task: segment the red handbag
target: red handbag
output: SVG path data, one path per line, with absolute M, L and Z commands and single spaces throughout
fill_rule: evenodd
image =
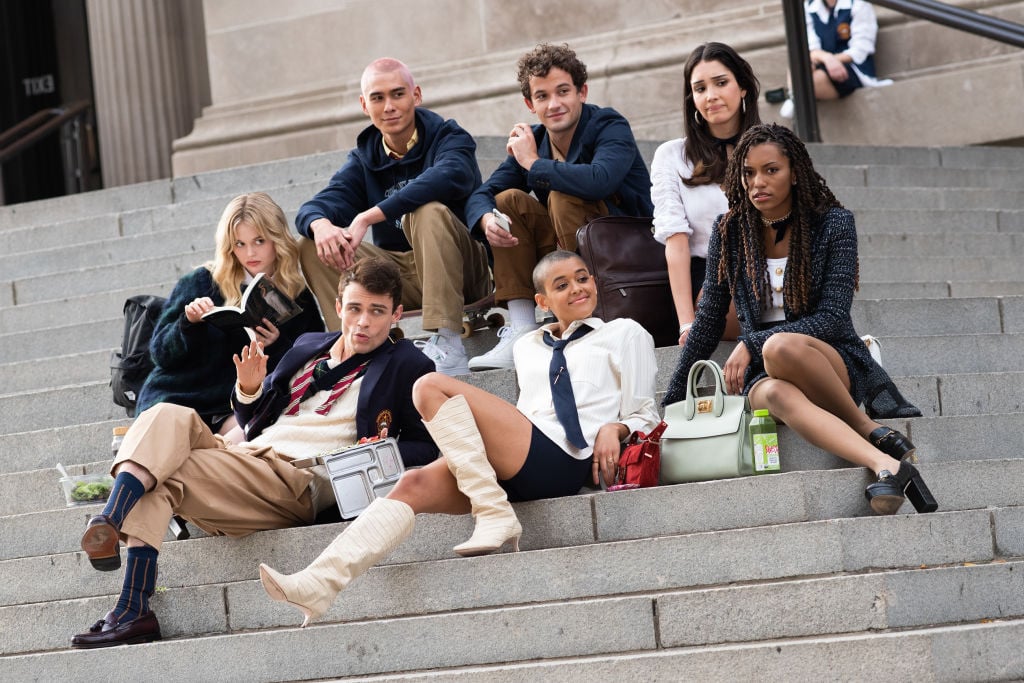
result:
M 641 432 L 633 432 L 626 447 L 620 456 L 615 477 L 615 484 L 608 487 L 609 491 L 655 486 L 659 484 L 660 461 L 660 439 L 667 426 L 666 422 L 662 420 L 648 436 Z

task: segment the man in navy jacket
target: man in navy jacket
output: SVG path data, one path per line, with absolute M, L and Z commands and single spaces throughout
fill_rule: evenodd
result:
M 385 434 L 396 438 L 405 465 L 423 465 L 437 458 L 437 451 L 411 399 L 414 381 L 434 370 L 433 363 L 407 340 L 394 340 L 388 332 L 401 315 L 402 281 L 398 266 L 389 261 L 368 257 L 346 273 L 336 307 L 342 326 L 341 332 L 303 334 L 267 377 L 267 358 L 255 341 L 235 356 L 237 380 L 232 401 L 247 441 L 234 445 L 213 434 L 193 409 L 162 402 L 142 413 L 128 431 L 110 472 L 117 477 L 103 512 L 90 520 L 80 543 L 95 568 L 106 571 L 121 567 L 120 539 L 128 543 L 122 592 L 114 608 L 85 632 L 72 637 L 73 648 L 96 648 L 161 639 L 160 626 L 148 603 L 155 590 L 158 554 L 171 516 L 177 513 L 210 534 L 239 537 L 257 531 L 312 523 L 319 512 L 335 504 L 331 483 L 323 467 L 297 468 L 292 462 L 355 444 L 356 440 Z
M 338 330 L 338 319 L 332 315 L 338 274 L 356 259 L 371 255 L 389 258 L 400 266 L 405 283 L 404 306 L 408 309 L 423 309 L 423 329 L 438 331 L 422 348 L 440 371 L 450 375 L 468 374 L 467 359 L 461 339 L 463 305 L 485 297 L 492 291 L 486 246 L 471 237 L 465 221 L 465 202 L 481 182 L 474 138 L 453 120 L 447 120 L 420 106 L 423 97 L 408 68 L 398 60 L 383 57 L 370 64 L 362 75 L 360 103 L 373 124 L 362 131 L 344 166 L 332 178 L 327 186 L 299 209 L 295 226 L 305 239 L 300 241 L 303 271 L 320 304 L 328 329 Z
M 518 76 L 527 108 L 538 117 L 539 124 L 518 123 L 512 128 L 507 143 L 508 158 L 470 198 L 466 210 L 469 225 L 479 228 L 493 248 L 496 302 L 508 305 L 511 325 L 499 332 L 500 343 L 488 353 L 469 360 L 469 369 L 513 368 L 512 347 L 517 339 L 536 327 L 532 271 L 538 260 L 558 246 L 569 251 L 576 250 L 576 229 L 601 215 L 652 215 L 649 174 L 626 119 L 612 109 L 587 104 L 587 68 L 568 46 L 540 45 L 519 60 Z

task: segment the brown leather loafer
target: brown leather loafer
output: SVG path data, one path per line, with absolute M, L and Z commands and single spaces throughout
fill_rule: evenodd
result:
M 96 569 L 102 571 L 112 571 L 120 568 L 121 564 L 119 549 L 119 531 L 107 515 L 99 514 L 90 519 L 81 540 L 81 548 L 87 554 L 92 565 Z
M 158 621 L 154 612 L 150 611 L 130 621 L 119 623 L 113 616 L 113 612 L 108 612 L 104 619 L 97 621 L 87 632 L 76 635 L 72 638 L 72 647 L 79 649 L 101 648 L 127 644 L 133 644 L 150 642 L 162 639 Z

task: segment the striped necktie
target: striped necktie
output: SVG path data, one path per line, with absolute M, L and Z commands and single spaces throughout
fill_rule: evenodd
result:
M 314 411 L 321 415 L 326 415 L 329 411 L 337 399 L 350 387 L 353 382 L 363 374 L 371 361 L 367 360 L 339 380 L 334 386 L 327 400 Z
M 330 355 L 326 354 L 325 355 L 311 359 L 306 365 L 301 373 L 297 375 L 292 384 L 290 400 L 285 411 L 285 415 L 294 415 L 298 413 L 300 403 L 310 385 L 316 365 L 320 362 L 328 359 Z

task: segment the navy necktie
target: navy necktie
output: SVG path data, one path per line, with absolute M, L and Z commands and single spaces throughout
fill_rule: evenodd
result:
M 566 339 L 556 340 L 545 330 L 543 337 L 544 342 L 553 348 L 552 358 L 549 369 L 549 377 L 552 397 L 557 418 L 565 430 L 568 441 L 578 448 L 582 449 L 588 446 L 582 432 L 564 351 L 565 346 L 593 330 L 588 326 L 582 325 Z

